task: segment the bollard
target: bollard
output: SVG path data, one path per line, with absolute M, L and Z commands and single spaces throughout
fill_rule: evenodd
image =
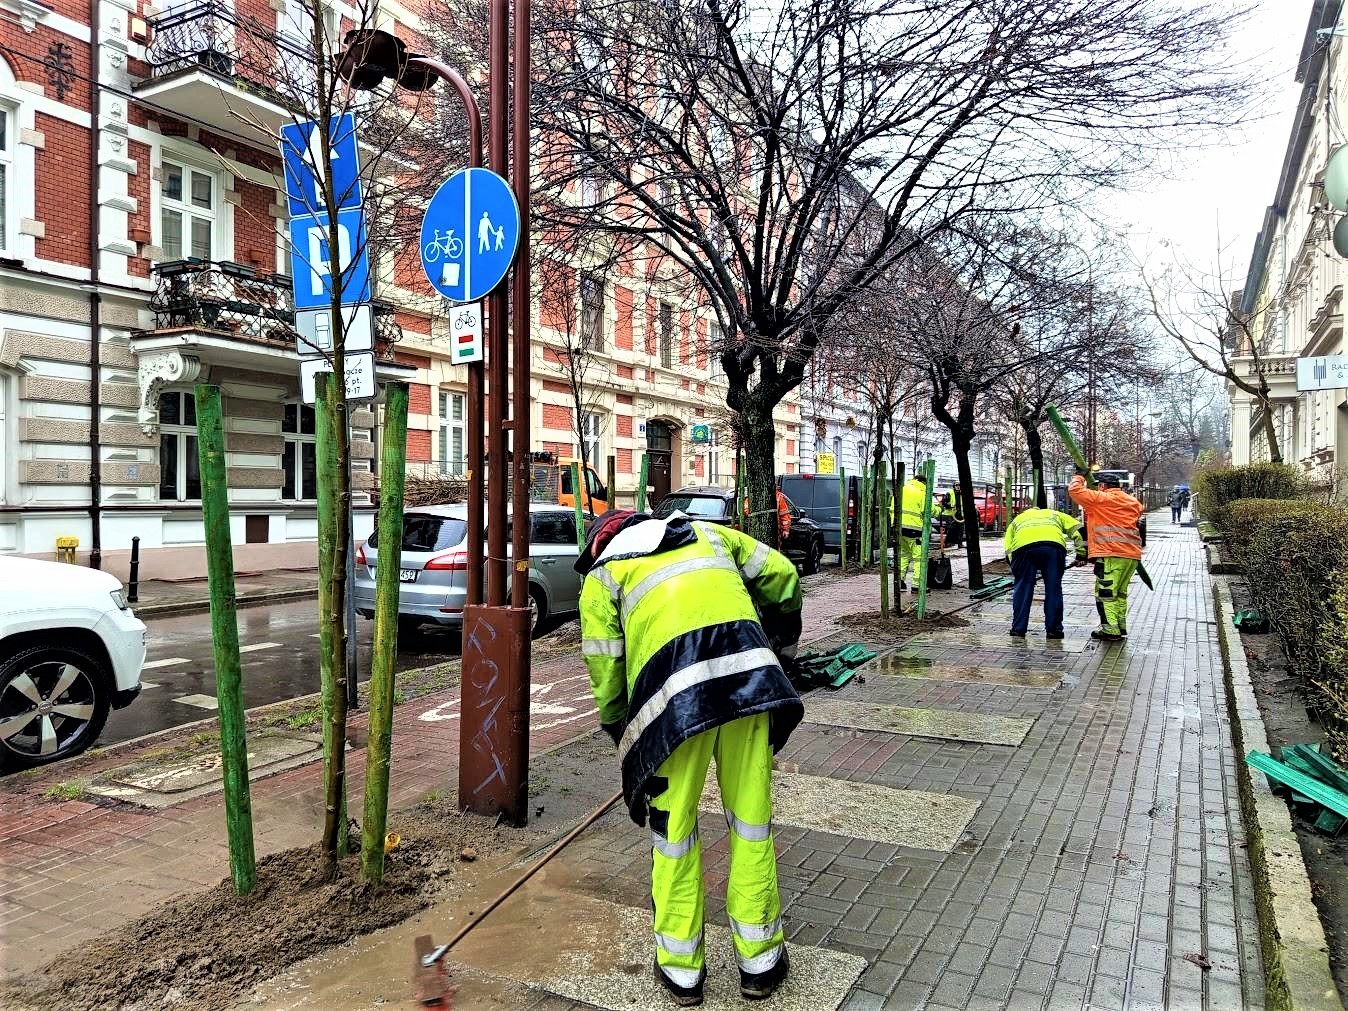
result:
M 127 603 L 138 603 L 138 581 L 140 536 L 133 536 L 129 569 L 129 580 L 127 590 Z

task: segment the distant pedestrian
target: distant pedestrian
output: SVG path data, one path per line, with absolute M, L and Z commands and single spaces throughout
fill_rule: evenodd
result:
M 1181 514 L 1185 505 L 1186 493 L 1179 486 L 1175 486 L 1167 501 L 1171 511 L 1172 521 L 1172 525 L 1178 525 L 1181 520 Z
M 1011 637 L 1024 637 L 1027 633 L 1034 591 L 1038 579 L 1042 579 L 1045 587 L 1045 613 L 1046 639 L 1057 640 L 1064 639 L 1064 611 L 1061 579 L 1066 566 L 1067 540 L 1071 538 L 1077 560 L 1085 561 L 1086 547 L 1081 534 L 1081 524 L 1069 514 L 1050 509 L 1032 508 L 1019 513 L 1009 524 L 1004 537 L 1006 556 L 1011 565 L 1014 580 Z

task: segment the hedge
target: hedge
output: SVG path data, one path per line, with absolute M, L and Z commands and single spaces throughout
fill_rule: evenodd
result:
M 1296 499 L 1306 495 L 1309 489 L 1304 473 L 1291 465 L 1263 463 L 1238 466 L 1213 467 L 1201 471 L 1193 481 L 1200 513 L 1224 530 L 1229 522 L 1227 511 L 1231 503 L 1244 499 L 1261 499 L 1284 500 Z
M 1244 499 L 1229 503 L 1225 513 L 1228 543 L 1247 580 L 1254 603 L 1280 635 L 1290 661 L 1305 690 L 1308 704 L 1319 716 L 1337 758 L 1348 761 L 1348 509 L 1304 500 Z

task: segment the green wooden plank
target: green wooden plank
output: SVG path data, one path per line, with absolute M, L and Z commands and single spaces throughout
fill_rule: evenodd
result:
M 1310 767 L 1310 774 L 1340 791 L 1348 792 L 1348 773 L 1337 762 L 1310 745 L 1301 744 L 1292 746 L 1290 750 L 1298 755 L 1305 764 Z M 1285 748 L 1283 750 L 1285 756 L 1289 749 Z
M 1324 784 L 1314 778 L 1301 773 L 1266 754 L 1253 751 L 1246 756 L 1247 764 L 1291 788 L 1324 807 L 1344 817 L 1348 817 L 1348 795 Z
M 1327 809 L 1322 809 L 1318 817 L 1314 823 L 1314 827 L 1319 831 L 1332 836 L 1337 836 L 1348 823 L 1348 819 Z

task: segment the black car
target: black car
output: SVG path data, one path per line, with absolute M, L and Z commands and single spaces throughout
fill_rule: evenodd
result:
M 689 486 L 670 492 L 655 508 L 652 514 L 657 518 L 666 518 L 678 510 L 692 518 L 741 528 L 735 509 L 735 494 L 733 490 L 712 486 Z M 817 572 L 825 549 L 824 535 L 820 525 L 800 511 L 788 498 L 792 519 L 790 534 L 781 550 L 808 575 Z

